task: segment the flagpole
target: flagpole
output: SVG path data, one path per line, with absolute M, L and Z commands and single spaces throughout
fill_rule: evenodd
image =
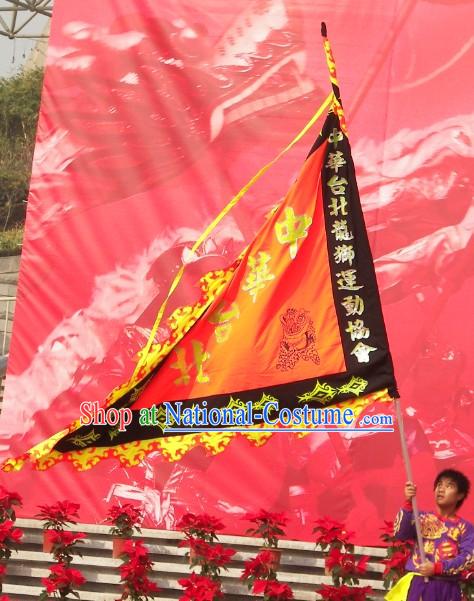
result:
M 403 417 L 401 409 L 400 399 L 398 397 L 395 401 L 395 407 L 400 436 L 401 448 L 407 477 L 408 481 L 413 482 L 413 477 L 410 458 L 405 434 Z M 415 495 L 412 499 L 412 505 L 416 532 L 421 561 L 422 563 L 426 561 L 426 556 L 424 550 L 420 521 L 418 506 Z M 429 578 L 425 577 L 425 582 L 427 582 Z
M 346 129 L 345 124 L 344 112 L 342 106 L 340 91 L 336 70 L 336 65 L 330 44 L 327 35 L 327 26 L 323 21 L 321 24 L 321 34 L 323 38 L 327 65 L 334 96 L 333 109 L 338 115 L 341 124 L 341 128 Z M 402 452 L 407 477 L 410 482 L 413 482 L 411 464 L 404 428 L 403 418 L 399 399 L 395 399 L 395 404 L 397 419 L 399 428 Z M 420 557 L 422 562 L 426 562 L 426 556 L 424 551 L 419 514 L 416 497 L 412 497 L 412 504 L 418 545 L 420 552 Z M 425 577 L 425 583 L 429 579 Z

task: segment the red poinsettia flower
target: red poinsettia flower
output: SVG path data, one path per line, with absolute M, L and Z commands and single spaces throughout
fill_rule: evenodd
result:
M 188 537 L 193 537 L 202 539 L 211 542 L 217 539 L 216 531 L 224 529 L 224 524 L 216 517 L 205 514 L 199 514 L 187 513 L 182 516 L 176 527 Z
M 42 577 L 41 580 L 43 586 L 48 594 L 56 592 L 58 590 L 57 583 L 53 580 L 48 577 Z
M 355 532 L 348 532 L 345 528 L 344 524 L 328 517 L 323 517 L 315 522 L 316 525 L 312 532 L 316 534 L 316 543 L 323 545 L 334 545 L 335 542 L 339 545 L 349 545 Z
M 13 506 L 22 506 L 22 497 L 18 493 L 14 492 L 10 492 L 6 490 L 3 486 L 0 486 L 0 508 L 5 509 L 9 509 Z
M 1 583 L 6 573 L 6 565 L 2 563 L 0 563 L 0 581 Z
M 333 548 L 326 557 L 325 562 L 325 566 L 328 570 L 332 570 L 337 566 L 341 566 L 344 555 L 339 548 Z
M 337 547 L 331 549 L 325 561 L 325 565 L 329 570 L 333 570 L 336 567 L 340 567 L 341 577 L 354 576 L 365 573 L 366 571 L 369 558 L 368 556 L 363 556 L 357 561 L 355 560 L 355 556 L 349 553 L 344 553 Z
M 120 568 L 121 576 L 122 580 L 128 580 L 142 576 L 145 576 L 152 568 L 153 562 L 150 560 L 148 555 L 139 555 L 135 556 L 129 556 L 128 561 L 125 561 Z
M 0 595 L 0 601 L 10 601 L 10 597 L 9 599 L 8 595 Z
M 151 593 L 158 593 L 161 589 L 153 582 L 149 580 L 147 576 L 144 576 L 132 584 L 135 592 L 141 595 L 150 596 Z
M 14 527 L 14 522 L 10 520 L 6 520 L 6 521 L 0 524 L 0 547 L 4 548 L 10 544 L 15 544 L 19 542 L 23 535 L 23 531 L 21 529 Z
M 57 591 L 71 591 L 72 587 L 84 584 L 86 580 L 80 571 L 75 569 L 69 568 L 64 563 L 59 563 L 50 567 L 50 576 L 41 579 L 44 586 L 48 593 L 53 593 Z
M 205 540 L 198 538 L 190 537 L 180 542 L 179 545 L 181 547 L 189 547 L 193 551 L 195 555 L 201 558 L 206 558 L 212 545 Z
M 255 580 L 253 587 L 253 592 L 256 594 L 263 594 L 268 601 L 285 601 L 293 598 L 293 593 L 291 588 L 287 584 L 279 582 L 278 580 Z
M 123 549 L 124 554 L 131 556 L 138 557 L 144 557 L 148 558 L 149 554 L 148 549 L 144 545 L 143 540 L 129 540 L 125 541 Z
M 50 568 L 50 572 L 55 579 L 58 585 L 58 588 L 64 588 L 73 585 L 80 585 L 85 584 L 86 580 L 80 571 L 76 569 L 66 567 L 66 564 L 58 563 Z
M 288 520 L 283 513 L 275 513 L 262 509 L 257 513 L 247 513 L 243 518 L 256 524 L 256 528 L 249 528 L 246 533 L 263 538 L 265 546 L 272 548 L 276 548 L 280 537 L 285 535 L 283 528 L 287 524 Z
M 48 530 L 46 536 L 49 541 L 54 545 L 69 546 L 75 544 L 79 540 L 86 538 L 86 534 L 79 532 L 62 531 L 52 530 Z
M 131 572 L 125 578 L 121 578 L 125 586 L 125 590 L 136 595 L 150 596 L 151 593 L 156 593 L 161 592 L 159 588 L 155 583 L 150 580 L 146 574 L 139 574 Z
M 368 560 L 369 562 L 369 556 L 362 556 L 359 560 L 356 565 L 356 570 L 357 574 L 362 575 L 360 574 L 365 574 L 367 570 Z
M 63 526 L 68 523 L 76 523 L 75 518 L 79 518 L 78 513 L 80 505 L 66 500 L 64 501 L 60 501 L 52 505 L 45 505 L 39 506 L 40 511 L 36 517 L 45 521 L 44 527 L 47 529 L 62 529 Z
M 264 509 L 260 509 L 259 513 L 246 513 L 243 519 L 256 523 L 264 522 L 283 527 L 287 525 L 288 519 L 283 513 L 270 512 Z
M 350 587 L 346 585 L 335 586 L 323 585 L 317 591 L 322 598 L 328 601 L 365 601 L 367 597 L 372 591 L 372 587 Z
M 229 548 L 225 548 L 221 545 L 215 545 L 211 547 L 211 548 L 207 556 L 207 560 L 212 563 L 216 566 L 224 566 L 229 563 L 236 552 L 234 549 Z
M 223 596 L 220 583 L 205 576 L 202 576 L 192 573 L 189 578 L 179 579 L 178 582 L 185 590 L 185 594 L 181 596 L 179 601 L 214 601 Z
M 142 513 L 140 508 L 131 504 L 126 504 L 122 505 L 115 505 L 110 508 L 106 517 L 106 521 L 113 522 L 118 519 L 124 516 L 133 522 L 137 521 L 141 519 Z
M 180 546 L 189 546 L 200 561 L 203 560 L 216 566 L 224 566 L 229 563 L 236 552 L 234 549 L 227 549 L 220 545 L 211 544 L 204 540 L 193 538 L 189 538 L 180 542 Z
M 135 580 L 142 577 L 146 576 L 148 570 L 146 565 L 133 561 L 129 562 L 125 563 L 120 566 L 120 574 L 121 580 L 127 582 Z
M 394 535 L 394 523 L 395 522 L 391 521 L 384 520 L 384 526 L 379 529 L 383 532 L 381 536 L 393 537 Z
M 244 570 L 240 578 L 246 580 L 250 578 L 265 579 L 269 577 L 272 570 L 270 566 L 273 560 L 273 554 L 269 551 L 262 551 L 254 558 L 244 563 Z
M 106 521 L 112 524 L 110 531 L 111 534 L 123 538 L 130 538 L 133 534 L 134 530 L 140 531 L 138 525 L 141 521 L 143 517 L 142 510 L 138 507 L 131 504 L 125 504 L 123 505 L 115 505 L 110 508 L 106 517 Z
M 153 563 L 149 557 L 149 551 L 144 545 L 142 540 L 127 540 L 124 546 L 124 556 L 127 556 L 120 567 L 120 574 L 124 592 L 128 594 L 129 597 L 138 598 L 142 596 L 147 597 L 153 593 L 157 593 L 160 590 L 155 583 L 149 580 L 148 574 L 152 569 Z
M 467 568 L 469 569 L 463 571 L 461 574 L 461 578 L 463 581 L 470 582 L 474 581 L 474 571 L 471 569 L 473 568 Z
M 140 508 L 131 504 L 126 504 L 122 506 L 116 505 L 109 509 L 108 513 L 106 517 L 106 521 L 110 522 L 116 525 L 123 521 L 134 525 L 140 522 L 142 518 L 142 512 Z
M 385 566 L 383 575 L 385 576 L 393 569 L 397 571 L 403 571 L 408 557 L 410 553 L 408 549 L 407 551 L 397 551 L 389 558 L 382 560 L 382 562 Z

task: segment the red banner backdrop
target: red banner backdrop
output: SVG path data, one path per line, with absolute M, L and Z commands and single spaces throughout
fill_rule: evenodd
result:
M 422 506 L 431 505 L 431 481 L 437 469 L 454 466 L 473 476 L 474 446 L 474 404 L 472 336 L 474 221 L 470 164 L 474 151 L 474 126 L 469 81 L 472 62 L 472 2 L 441 0 L 317 3 L 304 0 L 201 1 L 198 8 L 184 2 L 132 0 L 85 1 L 78 5 L 56 0 L 35 153 L 11 353 L 0 429 L 2 458 L 22 453 L 78 417 L 82 400 L 99 400 L 129 376 L 175 273 L 186 261 L 186 274 L 168 309 L 197 300 L 199 275 L 228 265 L 252 238 L 266 215 L 285 193 L 318 132 L 309 135 L 264 176 L 196 254 L 190 252 L 193 242 L 244 183 L 296 135 L 326 96 L 330 88 L 319 36 L 319 22 L 326 19 L 334 48 L 362 198 L 407 425 Z M 377 543 L 381 520 L 391 518 L 401 501 L 404 476 L 397 433 L 338 436 L 320 433 L 298 438 L 280 433 L 259 449 L 240 439 L 215 458 L 197 447 L 178 463 L 168 463 L 156 452 L 132 469 L 107 460 L 85 473 L 63 464 L 43 473 L 29 469 L 0 476 L 3 484 L 24 494 L 24 516 L 36 514 L 36 503 L 68 498 L 81 503 L 82 521 L 102 521 L 110 502 L 133 500 L 145 508 L 147 526 L 171 528 L 185 511 L 206 511 L 223 518 L 230 532 L 242 533 L 246 526 L 239 517 L 260 507 L 288 512 L 290 537 L 310 539 L 313 520 L 325 514 L 345 521 L 362 543 Z M 466 517 L 474 517 L 469 500 L 463 509 Z

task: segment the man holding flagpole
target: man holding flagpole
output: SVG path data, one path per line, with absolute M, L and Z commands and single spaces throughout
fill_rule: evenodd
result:
M 389 601 L 461 601 L 461 593 L 459 582 L 462 572 L 467 569 L 474 559 L 474 526 L 456 513 L 462 505 L 470 490 L 470 482 L 464 474 L 454 469 L 445 469 L 437 475 L 434 485 L 436 512 L 420 512 L 420 518 L 424 552 L 426 557 L 422 560 L 419 549 L 416 545 L 406 563 L 407 573 L 385 597 Z M 416 539 L 412 503 L 416 493 L 416 486 L 411 482 L 407 482 L 404 490 L 406 502 L 398 514 L 394 526 L 395 535 L 399 540 Z

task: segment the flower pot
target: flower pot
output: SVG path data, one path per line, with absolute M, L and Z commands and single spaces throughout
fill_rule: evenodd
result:
M 43 542 L 42 549 L 44 553 L 50 553 L 52 552 L 53 544 L 50 538 L 50 530 L 43 530 Z
M 263 551 L 269 552 L 271 556 L 271 560 L 268 564 L 271 570 L 275 572 L 277 572 L 280 566 L 280 563 L 282 551 L 279 549 L 265 547 L 261 547 L 263 548 L 260 548 L 261 553 Z
M 191 547 L 190 546 L 189 553 L 189 565 L 192 567 L 196 565 L 199 565 L 200 563 L 197 559 L 199 556 L 195 549 Z
M 112 558 L 120 558 L 120 557 L 124 552 L 124 546 L 128 539 L 117 537 L 113 537 L 112 542 Z

